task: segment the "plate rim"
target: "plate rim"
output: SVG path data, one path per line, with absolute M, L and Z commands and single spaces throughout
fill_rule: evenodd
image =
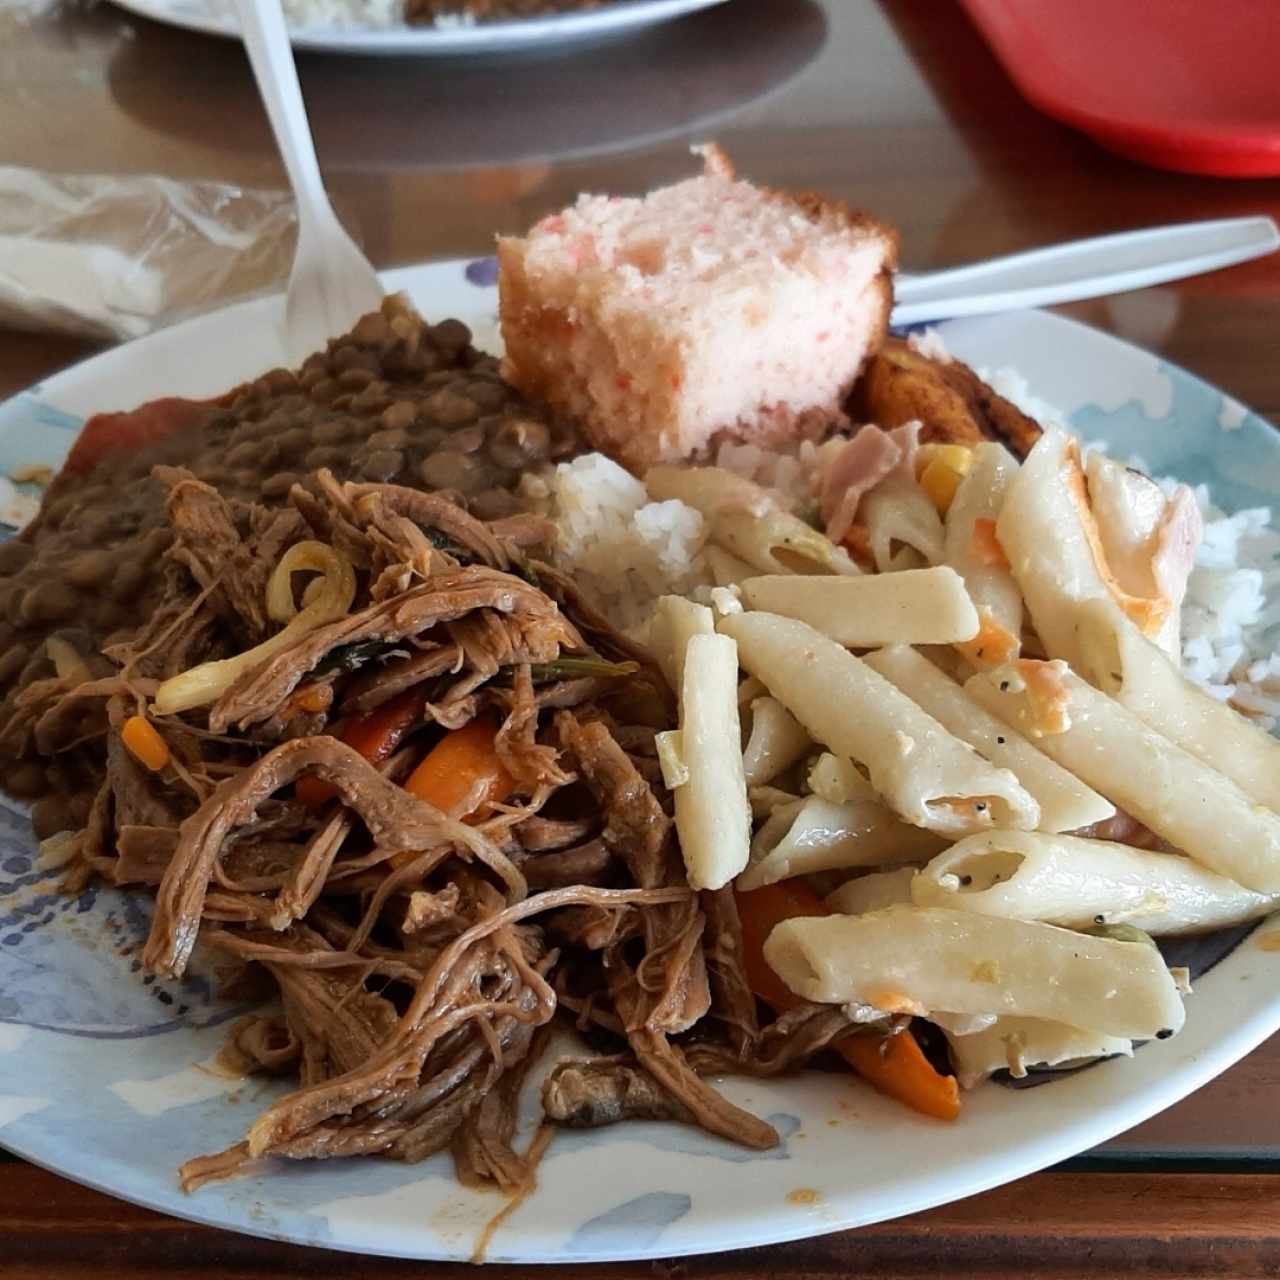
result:
M 620 0 L 598 9 L 455 27 L 291 27 L 290 44 L 297 51 L 368 56 L 465 56 L 536 50 L 562 40 L 567 44 L 602 39 L 671 20 L 727 2 L 723 0 Z M 205 35 L 238 41 L 242 38 L 234 17 L 176 10 L 171 0 L 111 0 L 117 7 L 134 16 Z

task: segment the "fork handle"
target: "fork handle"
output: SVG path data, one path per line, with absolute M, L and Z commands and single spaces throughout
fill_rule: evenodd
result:
M 1268 217 L 1256 216 L 1183 224 L 1093 238 L 1011 255 L 948 270 L 897 278 L 892 321 L 898 325 L 1066 302 L 1136 289 L 1217 269 L 1269 254 L 1280 245 L 1276 224 Z
M 323 185 L 280 0 L 236 0 L 244 42 L 264 101 L 275 138 L 297 201 L 300 233 L 310 223 L 337 221 Z

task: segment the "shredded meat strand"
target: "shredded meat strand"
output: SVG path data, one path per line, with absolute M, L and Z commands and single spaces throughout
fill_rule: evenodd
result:
M 656 756 L 655 731 L 674 723 L 674 701 L 653 658 L 590 607 L 568 576 L 532 557 L 555 538 L 551 522 L 527 513 L 486 524 L 449 497 L 386 484 L 345 484 L 323 470 L 295 485 L 283 510 L 230 500 L 180 468 L 159 468 L 173 538 L 159 565 L 163 601 L 147 621 L 88 659 L 90 676 L 37 681 L 12 703 L 0 739 L 58 753 L 59 768 L 81 771 L 84 752 L 102 777 L 64 879 L 74 889 L 95 878 L 155 895 L 142 962 L 148 973 L 175 978 L 209 962 L 237 1000 L 277 999 L 229 1029 L 221 1066 L 292 1082 L 228 1150 L 187 1160 L 179 1174 L 187 1191 L 269 1159 L 313 1160 L 371 1155 L 411 1162 L 448 1151 L 461 1183 L 501 1191 L 509 1212 L 531 1189 L 554 1124 L 588 1127 L 639 1117 L 692 1124 L 756 1150 L 778 1143 L 772 1127 L 724 1099 L 705 1078 L 724 1071 L 761 1076 L 798 1068 L 851 1026 L 842 1011 L 804 1006 L 761 1031 L 742 966 L 742 942 L 732 890 L 699 895 L 689 888 Z M 266 587 L 284 552 L 303 538 L 319 538 L 352 565 L 356 594 L 347 615 L 301 635 L 239 675 L 212 704 L 163 717 L 151 705 L 160 682 L 205 662 L 237 657 L 279 631 L 266 609 Z M 542 1086 L 546 1122 L 528 1144 L 516 1142 L 519 1100 L 543 1068 L 552 1031 L 575 1025 L 618 1055 L 560 1065 Z M 463 755 L 459 798 L 420 764 L 448 735 L 480 719 L 486 730 L 447 743 Z M 154 771 L 125 747 L 123 726 L 143 714 L 169 749 Z

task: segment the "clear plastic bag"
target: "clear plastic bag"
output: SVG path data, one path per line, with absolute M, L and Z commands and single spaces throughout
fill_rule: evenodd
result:
M 136 337 L 210 307 L 284 286 L 297 235 L 293 200 L 286 192 L 253 190 L 209 182 L 180 182 L 157 176 L 62 175 L 0 165 L 0 327 L 109 339 Z

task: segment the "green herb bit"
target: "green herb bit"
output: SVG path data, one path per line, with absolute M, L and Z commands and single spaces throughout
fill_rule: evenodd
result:
M 530 665 L 533 683 L 546 683 L 557 680 L 590 677 L 610 679 L 622 679 L 636 675 L 640 670 L 640 664 L 634 661 L 612 662 L 600 658 L 580 657 L 563 657 L 550 662 Z
M 389 646 L 383 641 L 373 640 L 336 648 L 324 657 L 313 670 L 312 675 L 323 675 L 335 672 L 353 672 L 369 662 L 389 652 Z

